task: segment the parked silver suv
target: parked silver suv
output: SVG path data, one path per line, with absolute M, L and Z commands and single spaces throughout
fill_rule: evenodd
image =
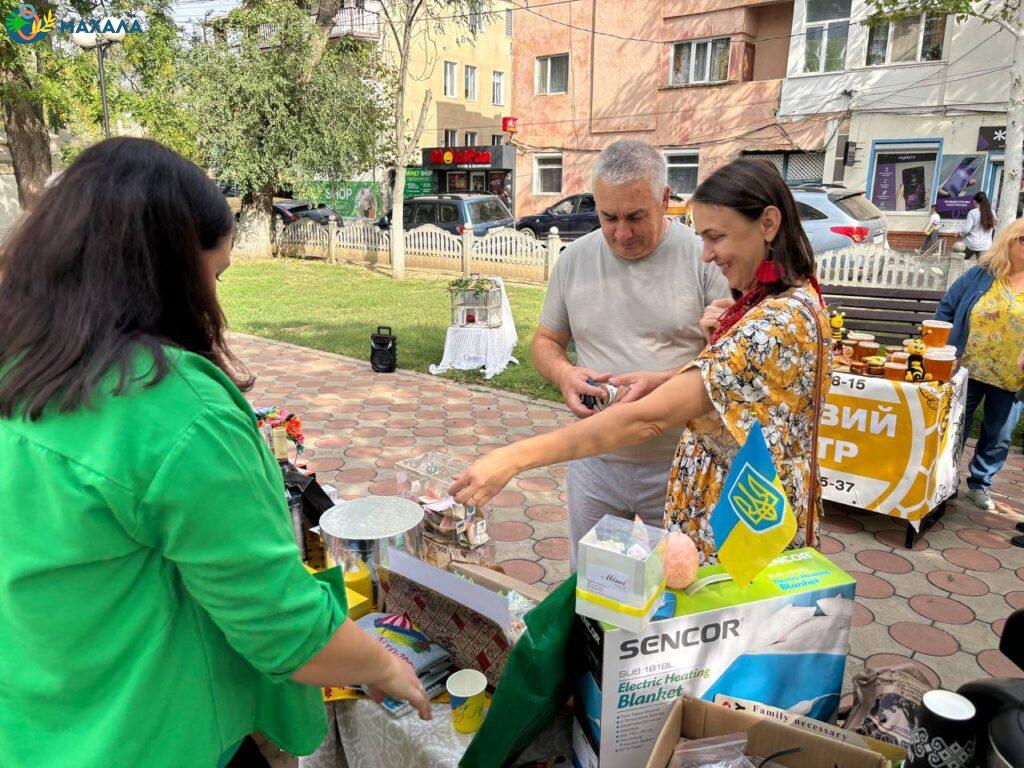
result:
M 869 244 L 888 247 L 887 237 L 888 223 L 882 211 L 866 198 L 862 191 L 847 189 L 837 185 L 809 184 L 791 187 L 801 221 L 815 254 L 862 244 Z

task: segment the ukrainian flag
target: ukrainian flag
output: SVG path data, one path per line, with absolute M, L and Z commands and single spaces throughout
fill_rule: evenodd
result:
M 742 587 L 747 586 L 759 572 L 791 544 L 797 529 L 797 522 L 767 445 L 760 422 L 755 421 L 745 443 L 737 454 L 724 484 L 722 495 L 711 516 L 710 520 L 718 550 L 718 559 L 736 583 Z

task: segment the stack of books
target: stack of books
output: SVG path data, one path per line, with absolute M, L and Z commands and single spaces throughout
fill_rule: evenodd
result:
M 370 613 L 357 620 L 356 625 L 373 636 L 390 652 L 398 656 L 411 665 L 419 678 L 429 698 L 433 698 L 445 690 L 445 682 L 453 667 L 448 652 L 425 636 L 416 628 L 405 614 Z M 412 711 L 412 705 L 387 697 L 380 704 L 394 717 L 400 717 Z

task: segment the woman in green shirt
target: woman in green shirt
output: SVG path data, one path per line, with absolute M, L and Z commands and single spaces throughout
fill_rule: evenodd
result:
M 288 752 L 313 752 L 326 732 L 319 686 L 360 684 L 413 703 L 427 719 L 429 704 L 413 671 L 348 620 L 342 580 L 336 569 L 318 580 L 305 571 L 291 536 L 280 470 L 257 432 L 251 408 L 241 394 L 252 380 L 225 344 L 215 282 L 230 260 L 232 215 L 220 191 L 197 167 L 154 141 L 119 137 L 87 148 L 35 205 L 0 253 L 0 763 L 21 768 L 144 766 L 212 768 L 226 764 L 244 736 L 260 730 Z

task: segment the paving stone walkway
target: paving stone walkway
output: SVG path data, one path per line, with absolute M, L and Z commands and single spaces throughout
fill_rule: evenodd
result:
M 1009 544 L 1015 522 L 1024 520 L 1024 458 L 1016 449 L 993 487 L 998 513 L 985 513 L 962 499 L 909 551 L 903 547 L 904 527 L 886 516 L 826 510 L 821 550 L 858 580 L 848 679 L 867 663 L 874 665 L 908 661 L 921 669 L 931 682 L 949 689 L 987 675 L 1024 675 L 997 650 L 1003 623 L 1011 611 L 1024 606 L 1024 550 Z M 249 398 L 256 405 L 284 404 L 303 419 L 310 467 L 346 499 L 394 492 L 394 463 L 433 449 L 472 459 L 499 446 L 572 423 L 574 417 L 561 405 L 464 385 L 417 373 L 374 374 L 367 362 L 249 336 L 234 335 L 233 348 L 259 378 Z M 568 575 L 565 464 L 523 474 L 494 498 L 492 535 L 497 541 L 497 557 L 507 572 L 527 582 L 555 586 Z

